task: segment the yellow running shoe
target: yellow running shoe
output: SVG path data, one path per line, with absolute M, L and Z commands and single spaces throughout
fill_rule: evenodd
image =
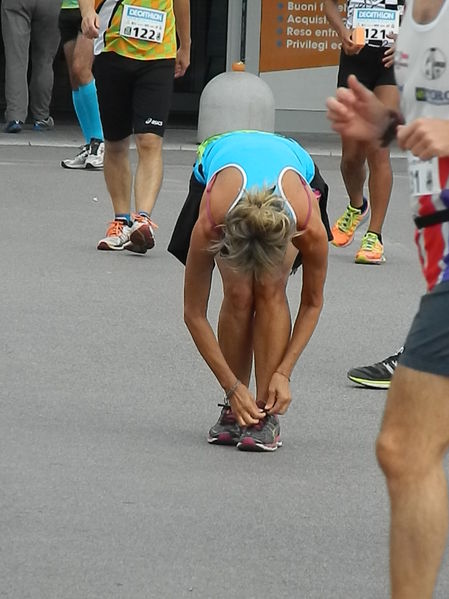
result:
M 370 207 L 369 201 L 367 199 L 367 205 L 365 211 L 363 211 L 348 204 L 344 213 L 337 219 L 332 228 L 333 239 L 331 243 L 337 247 L 345 247 L 352 242 L 356 228 L 363 222 L 369 213 Z
M 355 257 L 355 262 L 359 264 L 380 264 L 385 261 L 383 245 L 376 234 L 372 232 L 367 232 L 362 239 L 360 248 Z

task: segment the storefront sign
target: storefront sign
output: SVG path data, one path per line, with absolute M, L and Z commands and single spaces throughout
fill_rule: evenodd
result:
M 287 70 L 337 65 L 339 60 L 340 44 L 338 36 L 328 22 L 324 13 L 324 3 L 320 0 L 309 2 L 299 2 L 283 0 L 262 0 L 261 41 L 259 68 L 260 72 Z M 346 4 L 344 0 L 339 0 L 339 9 L 343 17 Z

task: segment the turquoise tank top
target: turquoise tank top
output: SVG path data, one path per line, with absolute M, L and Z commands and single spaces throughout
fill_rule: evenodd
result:
M 196 179 L 205 185 L 222 169 L 231 166 L 238 167 L 244 179 L 243 190 L 249 190 L 253 187 L 273 187 L 278 194 L 280 178 L 285 171 L 291 169 L 299 173 L 306 182 L 310 183 L 315 174 L 315 165 L 310 155 L 295 140 L 276 134 L 257 131 L 235 131 L 208 138 L 199 146 L 196 160 L 193 171 Z

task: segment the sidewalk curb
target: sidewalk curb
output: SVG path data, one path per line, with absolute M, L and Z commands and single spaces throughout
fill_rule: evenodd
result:
M 0 147 L 35 147 L 78 148 L 82 146 L 84 142 L 76 130 L 75 135 L 68 132 L 59 133 L 58 137 L 54 137 L 55 132 L 40 133 L 25 130 L 16 134 L 0 134 Z M 304 146 L 311 155 L 316 156 L 334 157 L 341 158 L 341 146 L 337 137 L 330 138 L 324 134 L 322 143 L 316 141 L 312 143 L 310 134 L 294 133 L 290 132 L 286 135 L 293 137 L 299 141 L 304 138 Z M 163 151 L 181 151 L 196 152 L 199 144 L 181 138 L 195 138 L 195 132 L 188 130 L 173 130 L 167 130 L 163 145 Z M 391 158 L 406 158 L 406 154 L 398 148 L 393 146 L 390 153 Z M 131 142 L 130 149 L 135 149 L 135 143 Z M 320 134 L 316 133 L 315 140 L 320 138 Z

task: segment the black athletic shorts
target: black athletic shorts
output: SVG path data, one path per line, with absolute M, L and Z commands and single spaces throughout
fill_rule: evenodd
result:
M 95 77 L 101 118 L 105 140 L 116 141 L 126 138 L 133 133 L 151 133 L 163 137 L 168 118 L 173 87 L 175 59 L 140 60 L 124 57 L 113 52 L 104 52 L 94 58 L 93 71 Z
M 437 285 L 428 293 L 421 298 L 419 309 L 414 319 L 405 343 L 404 353 L 400 356 L 399 363 L 415 370 L 449 377 L 449 281 Z
M 349 75 L 354 74 L 366 87 L 372 91 L 378 86 L 385 85 L 396 85 L 393 66 L 386 68 L 382 62 L 382 59 L 386 49 L 385 47 L 372 47 L 366 45 L 358 54 L 352 55 L 346 55 L 342 50 L 340 54 L 340 59 L 337 83 L 338 87 L 347 87 L 347 79 Z
M 198 218 L 201 200 L 206 186 L 198 181 L 192 172 L 190 180 L 188 193 L 187 197 L 176 222 L 168 248 L 168 251 L 178 259 L 185 265 L 190 244 L 191 233 Z M 319 191 L 320 193 L 319 205 L 321 214 L 321 218 L 326 230 L 329 241 L 333 239 L 327 212 L 328 190 L 328 186 L 322 177 L 317 166 L 315 164 L 315 175 L 309 186 Z M 292 267 L 292 273 L 296 272 L 297 268 L 302 264 L 302 257 L 299 251 Z
M 61 9 L 59 16 L 59 27 L 62 45 L 70 41 L 75 41 L 81 32 L 81 24 L 82 20 L 80 10 L 78 9 Z

